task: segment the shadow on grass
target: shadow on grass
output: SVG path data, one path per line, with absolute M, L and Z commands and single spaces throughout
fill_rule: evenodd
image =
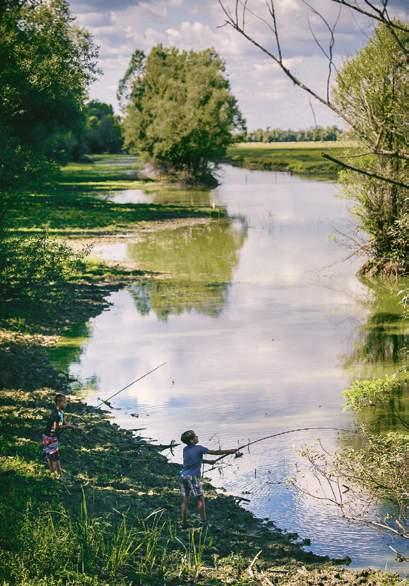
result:
M 190 518 L 190 528 L 186 530 L 178 528 L 179 505 L 178 482 L 179 466 L 168 462 L 160 452 L 162 448 L 148 443 L 141 437 L 113 425 L 100 413 L 90 410 L 84 414 L 84 405 L 77 401 L 72 401 L 67 410 L 67 417 L 84 426 L 84 432 L 68 430 L 61 435 L 61 449 L 64 468 L 70 473 L 71 479 L 62 483 L 47 476 L 46 467 L 41 461 L 39 446 L 43 424 L 52 400 L 52 391 L 41 390 L 29 393 L 9 391 L 0 395 L 0 435 L 1 439 L 0 466 L 5 481 L 1 489 L 4 527 L 10 526 L 17 513 L 18 524 L 22 522 L 27 503 L 31 503 L 33 527 L 41 520 L 42 510 L 55 511 L 63 505 L 69 524 L 77 519 L 84 497 L 87 503 L 87 514 L 110 533 L 123 518 L 127 518 L 127 525 L 141 531 L 144 525 L 141 521 L 160 512 L 160 522 L 173 527 L 165 541 L 155 544 L 155 556 L 165 555 L 166 547 L 178 549 L 181 540 L 186 543 L 201 530 L 194 514 Z M 233 497 L 218 494 L 204 481 L 204 487 L 208 495 L 208 510 L 209 526 L 206 532 L 206 544 L 202 553 L 202 563 L 214 568 L 214 558 L 234 560 L 235 573 L 245 569 L 261 548 L 263 552 L 261 564 L 276 564 L 294 567 L 298 564 L 322 563 L 328 560 L 304 551 L 295 541 L 297 535 L 281 533 L 272 522 L 264 523 L 239 506 Z M 20 546 L 18 531 L 8 532 L 1 530 L 0 538 L 5 548 L 18 551 Z M 178 573 L 181 560 L 171 557 L 167 560 L 168 570 Z M 90 573 L 98 574 L 99 568 L 97 563 L 88 569 Z M 218 584 L 210 579 L 201 584 Z M 126 574 L 129 580 L 133 574 Z
M 51 232 L 58 234 L 73 235 L 87 233 L 115 233 L 134 229 L 137 222 L 189 218 L 220 218 L 221 211 L 209 207 L 192 204 L 153 203 L 121 204 L 115 203 L 101 196 L 123 189 L 141 189 L 147 181 L 136 183 L 133 179 L 132 170 L 99 167 L 90 165 L 76 165 L 64 169 L 59 183 L 43 193 L 22 194 L 15 199 L 14 205 L 7 215 L 8 229 L 16 233 L 23 233 L 29 231 L 37 231 L 46 225 Z
M 57 191 L 53 193 L 21 196 L 19 207 L 10 211 L 8 218 L 8 227 L 15 233 L 23 233 L 29 231 L 37 231 L 42 227 L 46 226 L 50 232 L 67 235 L 81 235 L 87 233 L 119 233 L 136 228 L 135 224 L 142 221 L 150 221 L 192 218 L 220 218 L 220 211 L 209 208 L 181 205 L 145 203 L 135 204 L 118 204 L 96 197 L 92 194 L 78 191 Z

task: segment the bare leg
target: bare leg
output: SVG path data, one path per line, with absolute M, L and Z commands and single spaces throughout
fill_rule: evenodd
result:
M 198 497 L 198 508 L 200 516 L 201 521 L 204 522 L 206 521 L 206 514 L 205 503 L 205 499 L 203 495 L 202 495 Z
M 181 513 L 182 521 L 184 524 L 187 520 L 187 516 L 189 501 L 189 497 L 183 496 L 182 495 L 181 504 Z
M 61 464 L 59 460 L 57 461 L 55 461 L 55 471 L 59 477 L 60 475 L 61 477 L 62 473 Z

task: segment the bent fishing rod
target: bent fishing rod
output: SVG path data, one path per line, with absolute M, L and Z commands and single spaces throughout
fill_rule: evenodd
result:
M 167 362 L 163 362 L 163 363 L 148 371 L 141 376 L 129 383 L 124 387 L 119 390 L 106 399 L 104 400 L 100 399 L 99 398 L 100 402 L 95 408 L 99 408 L 102 404 L 105 404 L 118 395 L 133 385 L 146 377 L 155 371 L 161 368 L 165 365 L 167 364 Z
M 238 447 L 234 454 L 238 454 L 241 450 L 255 444 L 266 440 L 271 439 L 284 435 L 298 432 L 302 431 L 323 430 L 328 430 L 344 432 L 355 434 L 356 431 L 326 426 L 318 426 L 316 427 L 309 427 L 297 428 L 276 433 L 251 441 Z M 233 454 L 224 454 L 212 462 L 212 468 L 208 469 L 206 472 L 212 471 L 215 467 L 214 465 L 229 455 Z

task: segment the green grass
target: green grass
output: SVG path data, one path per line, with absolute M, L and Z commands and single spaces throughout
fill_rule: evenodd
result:
M 141 437 L 111 424 L 102 414 L 92 411 L 84 412 L 85 405 L 74 399 L 67 410 L 68 419 L 84 426 L 85 432 L 65 431 L 62 437 L 62 456 L 64 468 L 71 474 L 71 480 L 59 481 L 51 478 L 40 454 L 41 433 L 52 401 L 52 391 L 44 389 L 29 392 L 8 390 L 0 392 L 0 472 L 2 480 L 0 487 L 0 584 L 24 584 L 35 586 L 42 583 L 67 585 L 140 584 L 174 585 L 195 583 L 220 586 L 228 581 L 239 585 L 246 568 L 259 550 L 263 551 L 260 568 L 272 563 L 284 565 L 294 571 L 302 564 L 322 564 L 326 560 L 305 552 L 294 541 L 294 535 L 283 533 L 257 519 L 237 505 L 233 497 L 219 495 L 204 481 L 208 499 L 209 528 L 203 532 L 194 514 L 191 519 L 191 528 L 185 531 L 179 525 L 178 465 L 169 463 L 161 452 L 163 448 L 148 443 Z
M 353 142 L 342 143 L 332 142 L 302 142 L 298 143 L 245 143 L 233 145 L 228 151 L 228 159 L 234 164 L 251 169 L 260 169 L 278 171 L 283 171 L 316 178 L 335 180 L 337 179 L 339 167 L 334 163 L 323 158 L 321 153 L 327 152 L 333 156 L 341 158 L 346 149 L 350 150 L 356 146 Z
M 73 236 L 108 234 L 114 234 L 135 230 L 139 222 L 188 218 L 207 218 L 220 217 L 220 210 L 214 210 L 210 207 L 191 204 L 152 203 L 130 204 L 117 204 L 108 199 L 109 195 L 117 191 L 128 189 L 153 189 L 153 182 L 135 179 L 137 172 L 136 165 L 112 166 L 95 163 L 69 165 L 62 169 L 60 178 L 58 182 L 39 193 L 23 194 L 16 198 L 13 206 L 7 214 L 7 228 L 14 233 L 24 233 L 41 231 L 45 226 L 50 234 Z

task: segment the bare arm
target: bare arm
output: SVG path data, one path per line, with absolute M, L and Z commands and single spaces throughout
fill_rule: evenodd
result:
M 230 449 L 226 450 L 208 450 L 207 454 L 214 455 L 227 455 L 236 453 L 237 450 L 235 449 Z

